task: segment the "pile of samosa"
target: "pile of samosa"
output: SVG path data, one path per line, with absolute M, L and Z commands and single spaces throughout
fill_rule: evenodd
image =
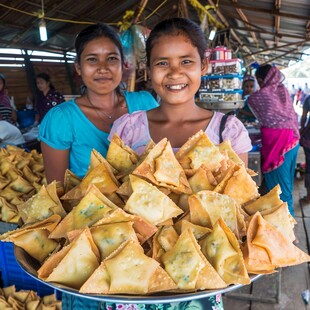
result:
M 278 185 L 266 195 L 260 196 L 257 186 L 252 177 L 255 173 L 246 167 L 231 147 L 229 140 L 215 146 L 201 130 L 186 142 L 175 155 L 168 139 L 163 139 L 157 145 L 150 141 L 143 154 L 139 155 L 123 143 L 117 135 L 113 136 L 106 159 L 93 149 L 89 171 L 82 180 L 67 170 L 62 191 L 56 182 L 41 187 L 40 191 L 18 208 L 24 224 L 21 228 L 1 235 L 2 241 L 10 241 L 22 248 L 39 262 L 41 267 L 37 271 L 38 277 L 44 281 L 57 283 L 77 290 L 81 293 L 104 294 L 132 294 L 141 295 L 162 292 L 182 293 L 210 289 L 221 289 L 233 284 L 250 284 L 249 274 L 266 274 L 275 272 L 276 268 L 294 265 L 310 261 L 310 256 L 295 246 L 294 226 L 296 222 L 289 213 L 287 205 L 280 198 L 281 191 Z
M 44 296 L 42 297 L 38 296 L 36 292 L 31 290 L 23 290 L 17 291 L 14 285 L 0 289 L 0 309 L 7 310 L 47 310 L 45 309 L 52 310 L 62 310 L 62 302 L 57 300 L 55 294 Z
M 44 183 L 46 185 L 46 180 L 44 170 L 43 159 L 42 155 L 35 150 L 31 150 L 31 152 L 27 152 L 23 149 L 12 145 L 8 145 L 4 148 L 0 148 L 0 221 L 12 223 L 19 223 L 20 217 L 18 207 L 39 191 Z

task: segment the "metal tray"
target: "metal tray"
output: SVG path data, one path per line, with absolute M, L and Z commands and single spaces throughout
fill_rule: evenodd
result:
M 232 285 L 226 288 L 218 290 L 206 290 L 188 293 L 163 293 L 151 295 L 103 295 L 85 294 L 79 293 L 79 291 L 60 284 L 44 281 L 38 278 L 37 271 L 40 267 L 39 263 L 20 247 L 14 245 L 14 253 L 17 261 L 25 272 L 32 277 L 41 282 L 57 290 L 80 297 L 102 302 L 127 303 L 141 303 L 145 304 L 181 302 L 205 298 L 218 294 L 229 292 L 242 287 L 242 285 Z M 252 282 L 263 276 L 261 275 L 250 275 L 251 282 Z
M 196 101 L 196 104 L 202 108 L 210 110 L 233 110 L 240 109 L 244 107 L 244 102 L 243 100 L 237 101 L 230 101 L 232 102 L 224 101 L 198 101 L 200 100 Z

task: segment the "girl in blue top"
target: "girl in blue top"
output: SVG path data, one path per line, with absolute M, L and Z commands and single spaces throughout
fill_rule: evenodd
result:
M 75 68 L 85 87 L 85 91 L 81 97 L 56 106 L 47 113 L 40 126 L 39 135 L 44 160 L 46 177 L 48 182 L 55 180 L 63 182 L 65 170 L 69 169 L 81 178 L 86 174 L 90 161 L 91 150 L 95 149 L 105 156 L 109 145 L 107 138 L 114 120 L 126 113 L 131 113 L 138 110 L 148 110 L 158 106 L 154 97 L 147 92 L 128 93 L 119 89 L 122 78 L 124 59 L 122 47 L 118 34 L 114 29 L 104 24 L 98 24 L 89 26 L 79 33 L 75 40 L 76 58 Z

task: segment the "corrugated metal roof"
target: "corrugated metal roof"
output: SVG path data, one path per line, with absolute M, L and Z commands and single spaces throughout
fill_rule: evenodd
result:
M 98 0 L 44 0 L 44 10 L 49 39 L 45 42 L 41 42 L 39 38 L 38 27 L 39 20 L 38 15 L 42 7 L 42 0 L 0 0 L 0 47 L 15 47 L 29 49 L 39 49 L 51 51 L 69 51 L 73 49 L 74 38 L 78 32 L 86 26 L 83 22 L 88 23 L 104 22 L 114 24 L 123 20 L 123 16 L 127 10 L 133 10 L 136 17 L 140 7 L 145 5 L 138 21 L 151 29 L 159 20 L 175 16 L 188 16 L 200 24 L 199 14 L 206 9 L 209 15 L 208 25 L 213 26 L 212 17 L 217 20 L 217 26 L 222 25 L 220 30 L 229 37 L 229 44 L 237 55 L 245 60 L 247 65 L 256 60 L 260 63 L 267 62 L 272 62 L 282 66 L 287 66 L 290 60 L 300 60 L 304 51 L 310 47 L 310 0 L 218 0 L 206 0 L 202 1 L 194 0 L 165 1 L 149 0 L 130 1 Z

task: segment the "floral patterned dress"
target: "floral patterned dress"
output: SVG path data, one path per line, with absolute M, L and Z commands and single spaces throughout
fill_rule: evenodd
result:
M 84 309 L 95 310 L 101 309 L 102 310 L 224 310 L 221 293 L 219 294 L 198 300 L 194 300 L 186 302 L 169 303 L 161 304 L 121 304 L 105 302 L 101 302 L 90 300 L 90 299 L 73 296 L 69 294 L 64 294 L 62 300 L 62 310 L 69 309 L 80 310 Z

